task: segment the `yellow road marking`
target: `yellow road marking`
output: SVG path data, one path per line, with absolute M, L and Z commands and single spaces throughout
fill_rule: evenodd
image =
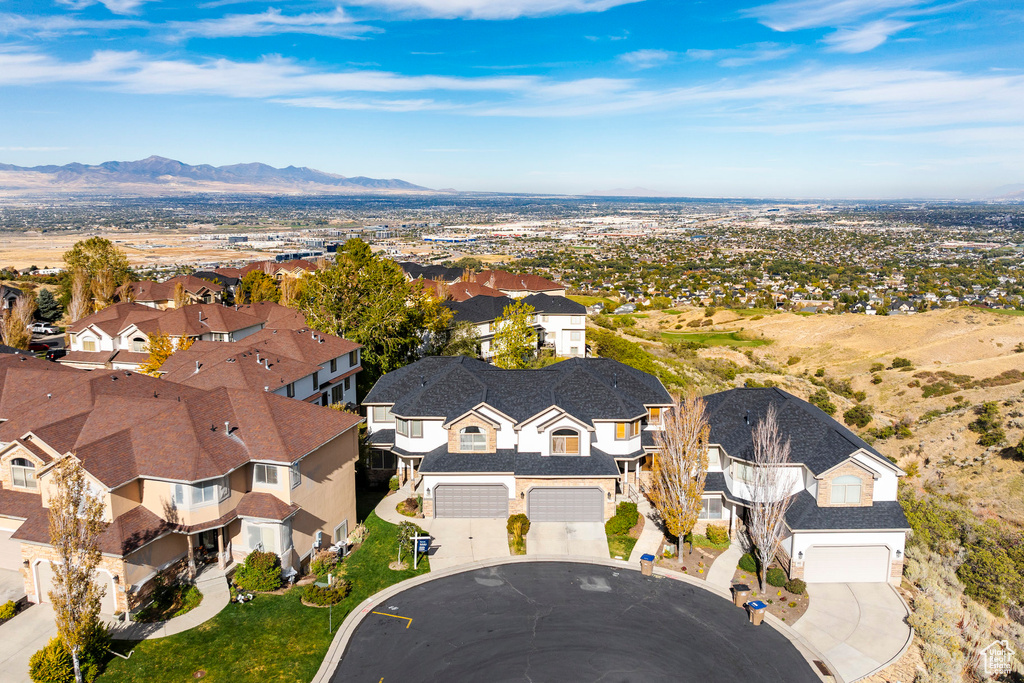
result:
M 409 628 L 411 625 L 412 619 L 407 617 L 374 611 L 373 614 L 385 616 L 407 620 L 406 628 Z

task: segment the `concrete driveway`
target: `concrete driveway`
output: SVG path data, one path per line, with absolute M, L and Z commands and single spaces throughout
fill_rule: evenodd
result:
M 44 646 L 53 637 L 57 635 L 53 611 L 49 604 L 37 604 L 30 607 L 10 620 L 0 625 L 0 670 L 4 683 L 32 683 L 28 673 L 29 661 L 32 655 Z
M 527 555 L 569 555 L 601 558 L 607 560 L 610 556 L 604 524 L 600 522 L 532 522 L 527 537 Z
M 0 569 L 0 604 L 4 603 L 10 600 L 17 601 L 26 595 L 24 584 L 24 580 L 20 572 L 7 569 Z
M 507 540 L 506 519 L 469 518 L 465 519 L 436 518 L 428 520 L 417 520 L 432 537 L 432 549 L 430 553 L 430 563 L 433 570 L 443 569 L 466 563 L 488 559 L 509 557 L 510 553 Z
M 808 584 L 810 603 L 807 611 L 792 627 L 819 650 L 831 663 L 846 683 L 852 683 L 887 665 L 902 652 L 911 635 L 911 631 L 906 621 L 908 613 L 905 605 L 892 587 L 884 583 L 862 583 L 858 584 Z

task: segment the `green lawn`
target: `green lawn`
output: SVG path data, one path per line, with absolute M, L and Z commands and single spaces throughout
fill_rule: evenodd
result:
M 356 497 L 356 508 L 357 520 L 362 521 L 367 519 L 370 513 L 374 510 L 376 506 L 385 496 L 388 492 L 386 486 L 377 490 L 362 490 L 357 488 Z
M 1017 316 L 1024 316 L 1024 310 L 1012 309 L 992 309 L 976 308 L 972 308 L 968 310 L 976 310 L 985 311 L 996 314 L 1000 315 Z
M 608 535 L 607 538 L 611 558 L 620 557 L 625 560 L 628 560 L 637 540 L 627 535 Z
M 606 312 L 609 312 L 619 305 L 610 299 L 602 297 L 582 295 L 568 295 L 567 298 L 588 307 L 600 302 L 604 304 Z
M 192 680 L 195 671 L 206 670 L 204 681 L 219 683 L 281 681 L 305 683 L 315 675 L 334 635 L 328 631 L 329 614 L 327 609 L 304 607 L 300 601 L 302 588 L 295 588 L 283 596 L 258 595 L 252 602 L 240 605 L 230 604 L 211 620 L 192 630 L 170 637 L 138 643 L 129 661 L 114 657 L 98 680 L 102 683 L 130 682 L 139 683 L 182 682 Z M 371 514 L 365 521 L 369 534 L 364 544 L 344 561 L 345 578 L 352 582 L 352 594 L 333 608 L 333 627 L 335 631 L 349 612 L 364 599 L 388 586 L 429 570 L 429 560 L 420 559 L 418 571 L 408 570 L 397 572 L 388 569 L 388 563 L 397 558 L 397 527 Z M 119 651 L 126 653 L 133 645 L 129 643 L 119 643 Z
M 663 332 L 662 337 L 666 342 L 687 341 L 697 342 L 706 346 L 758 347 L 768 344 L 768 340 L 758 339 L 742 339 L 738 333 L 732 332 L 707 332 L 701 333 Z

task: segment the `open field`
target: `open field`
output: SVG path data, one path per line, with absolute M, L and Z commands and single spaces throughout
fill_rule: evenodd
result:
M 576 302 L 588 307 L 598 303 L 603 303 L 605 307 L 605 310 L 609 312 L 619 306 L 613 300 L 604 297 L 581 295 L 568 295 L 568 298 Z
M 710 346 L 753 347 L 763 346 L 771 342 L 765 339 L 746 339 L 736 332 L 708 332 L 704 333 L 662 332 L 662 338 L 668 342 L 688 341 Z

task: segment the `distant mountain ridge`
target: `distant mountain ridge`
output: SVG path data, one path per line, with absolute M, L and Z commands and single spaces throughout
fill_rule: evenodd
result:
M 156 155 L 137 161 L 110 161 L 95 165 L 75 163 L 26 167 L 0 163 L 0 190 L 102 191 L 159 189 L 183 191 L 244 191 L 279 190 L 309 192 L 364 192 L 368 191 L 427 192 L 432 190 L 400 179 L 378 179 L 361 176 L 349 177 L 292 165 L 281 169 L 262 163 L 247 163 L 219 166 L 206 164 L 192 165 Z

